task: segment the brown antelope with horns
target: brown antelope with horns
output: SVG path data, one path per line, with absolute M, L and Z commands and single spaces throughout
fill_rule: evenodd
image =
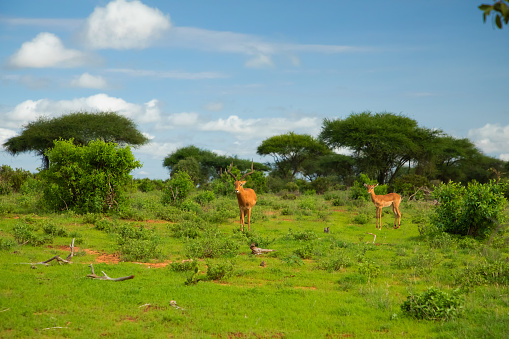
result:
M 227 168 L 227 173 L 236 181 L 234 182 L 235 188 L 235 192 L 237 196 L 240 213 L 240 219 L 241 231 L 244 231 L 245 221 L 245 217 L 246 211 L 248 218 L 248 231 L 250 231 L 250 225 L 251 211 L 252 207 L 256 204 L 257 200 L 256 194 L 254 190 L 249 188 L 243 188 L 243 185 L 247 182 L 242 180 L 250 174 L 254 173 L 252 161 L 251 172 L 244 174 L 239 180 L 236 176 L 231 173 L 233 162 L 228 170 Z
M 363 184 L 368 189 L 368 193 L 371 194 L 372 200 L 376 207 L 376 215 L 377 223 L 376 228 L 381 230 L 381 215 L 383 207 L 387 207 L 392 205 L 393 212 L 395 216 L 394 229 L 399 228 L 401 221 L 401 213 L 399 207 L 401 200 L 401 196 L 396 193 L 391 193 L 384 195 L 376 195 L 374 192 L 374 188 L 379 184 L 373 185 Z M 396 228 L 396 222 L 399 218 L 398 225 Z

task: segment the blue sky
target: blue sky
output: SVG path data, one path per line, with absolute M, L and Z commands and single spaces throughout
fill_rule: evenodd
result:
M 135 177 L 168 178 L 169 174 L 162 164 L 164 157 L 180 147 L 192 145 L 218 153 L 267 163 L 273 159 L 256 155 L 256 149 L 264 139 L 291 131 L 318 136 L 324 118 L 334 119 L 365 111 L 402 114 L 416 120 L 421 127 L 441 129 L 450 136 L 470 139 L 487 155 L 509 161 L 509 62 L 509 27 L 498 30 L 489 18 L 485 24 L 477 6 L 491 0 L 413 1 L 280 1 L 268 0 L 246 1 L 196 1 L 19 0 L 0 3 L 0 143 L 20 133 L 23 125 L 42 116 L 53 117 L 76 111 L 116 111 L 132 119 L 151 140 L 151 144 L 132 150 L 144 166 L 133 173 Z M 42 161 L 33 154 L 12 156 L 1 149 L 0 163 L 36 172 Z

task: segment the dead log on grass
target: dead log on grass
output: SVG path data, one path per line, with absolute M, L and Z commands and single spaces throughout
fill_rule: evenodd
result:
M 42 265 L 49 266 L 49 262 L 56 260 L 60 263 L 58 264 L 67 263 L 72 263 L 71 259 L 73 258 L 74 254 L 74 246 L 75 238 L 73 238 L 72 242 L 70 245 L 70 254 L 64 259 L 61 258 L 59 254 L 45 261 L 34 263 L 21 263 L 24 264 L 30 264 L 32 269 L 36 269 L 36 265 Z
M 272 249 L 264 249 L 256 247 L 255 243 L 252 243 L 250 246 L 251 251 L 252 249 L 252 254 L 257 255 L 258 255 L 269 252 L 276 251 Z
M 91 271 L 92 273 L 87 275 L 87 277 L 100 280 L 118 281 L 122 281 L 132 279 L 134 278 L 134 275 L 127 276 L 118 278 L 110 278 L 109 276 L 105 275 L 107 274 L 103 271 L 102 270 L 103 276 L 97 276 L 94 271 L 93 264 L 90 264 L 89 267 L 91 267 Z

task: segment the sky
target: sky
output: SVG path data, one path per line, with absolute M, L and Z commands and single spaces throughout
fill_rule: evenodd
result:
M 484 24 L 478 5 L 492 0 L 407 1 L 259 0 L 255 1 L 211 0 L 162 1 L 94 0 L 0 0 L 0 144 L 19 134 L 27 123 L 42 116 L 55 117 L 74 112 L 114 111 L 133 120 L 140 131 L 150 139 L 150 144 L 132 149 L 135 156 L 144 166 L 132 172 L 135 178 L 168 179 L 170 173 L 162 165 L 164 158 L 179 148 L 191 145 L 220 154 L 271 163 L 273 158 L 256 155 L 257 147 L 267 138 L 289 132 L 318 136 L 324 119 L 344 119 L 352 114 L 366 111 L 400 114 L 415 120 L 420 127 L 439 129 L 450 136 L 469 139 L 486 155 L 509 162 L 509 26 L 498 30 L 490 17 Z M 43 161 L 33 153 L 12 156 L 0 147 L 0 164 L 37 172 Z

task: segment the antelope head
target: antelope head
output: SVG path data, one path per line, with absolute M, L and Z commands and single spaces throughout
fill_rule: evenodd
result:
M 245 173 L 239 180 L 231 171 L 233 164 L 233 162 L 232 162 L 229 169 L 227 169 L 227 173 L 236 181 L 234 182 L 235 188 L 235 193 L 238 194 L 243 190 L 242 187 L 246 182 L 243 179 L 254 172 L 253 166 L 253 162 L 252 161 L 251 172 L 247 173 Z

